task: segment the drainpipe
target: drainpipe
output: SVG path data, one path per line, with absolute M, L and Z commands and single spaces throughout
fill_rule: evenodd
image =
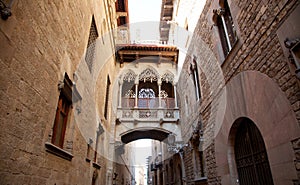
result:
M 162 81 L 158 80 L 158 92 L 159 104 L 159 108 L 162 108 L 161 101 L 161 82 Z

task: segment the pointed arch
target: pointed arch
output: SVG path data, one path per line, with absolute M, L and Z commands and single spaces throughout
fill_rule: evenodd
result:
M 163 81 L 166 81 L 168 83 L 169 82 L 173 83 L 174 81 L 175 75 L 171 72 L 167 70 L 161 77 L 162 82 Z
M 126 71 L 125 71 L 121 77 L 121 84 L 120 95 L 120 105 L 122 105 L 122 107 L 134 107 L 135 103 L 135 99 L 136 95 L 135 90 L 135 82 L 137 75 L 133 70 L 129 69 Z
M 139 74 L 139 80 L 142 81 L 147 82 L 145 81 L 150 81 L 150 82 L 154 81 L 158 81 L 158 80 L 160 77 L 159 73 L 152 67 L 149 66 Z
M 137 76 L 137 75 L 133 70 L 129 69 L 123 74 L 121 80 L 122 78 L 122 81 L 132 82 L 133 81 L 134 82 Z

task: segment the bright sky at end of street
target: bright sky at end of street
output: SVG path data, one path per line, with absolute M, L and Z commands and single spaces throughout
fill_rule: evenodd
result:
M 147 41 L 159 40 L 159 30 L 160 14 L 161 10 L 162 0 L 128 0 L 129 13 L 130 35 L 130 39 L 132 42 Z
M 130 23 L 134 23 L 146 21 L 160 21 L 160 16 L 162 0 L 128 0 L 129 8 L 129 21 Z

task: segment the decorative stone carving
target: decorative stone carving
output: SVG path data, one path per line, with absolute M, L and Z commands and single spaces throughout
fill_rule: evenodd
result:
M 139 110 L 139 118 L 157 118 L 157 110 Z
M 165 90 L 161 90 L 160 93 L 160 97 L 163 98 L 167 98 L 168 96 L 167 92 Z
M 157 72 L 150 68 L 148 68 L 144 70 L 139 76 L 139 80 L 143 80 L 144 82 L 148 81 L 152 82 L 153 81 L 157 81 L 159 77 L 159 74 Z
M 124 110 L 122 113 L 122 117 L 125 118 L 133 118 L 133 114 L 132 110 Z
M 169 72 L 165 73 L 164 75 L 162 75 L 161 79 L 162 81 L 166 81 L 166 83 L 171 82 L 175 81 L 174 80 L 174 74 L 173 74 Z
M 123 80 L 123 81 L 132 82 L 130 81 L 135 81 L 135 79 L 137 75 L 131 70 L 129 71 L 124 75 Z
M 167 118 L 174 118 L 174 111 L 172 110 L 168 110 L 164 112 L 164 117 Z
M 134 91 L 133 90 L 129 90 L 125 93 L 125 97 L 128 98 L 135 98 L 135 96 L 136 96 Z
M 154 93 L 153 89 L 147 88 L 142 88 L 139 92 L 139 93 L 138 97 L 141 98 L 155 98 L 155 91 Z

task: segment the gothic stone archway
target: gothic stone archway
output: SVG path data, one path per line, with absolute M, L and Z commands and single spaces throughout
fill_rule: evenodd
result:
M 126 144 L 139 139 L 152 139 L 162 141 L 166 140 L 170 132 L 164 130 L 160 130 L 153 128 L 150 128 L 146 129 L 139 129 L 131 130 L 127 132 L 122 135 L 121 136 L 121 141 Z

